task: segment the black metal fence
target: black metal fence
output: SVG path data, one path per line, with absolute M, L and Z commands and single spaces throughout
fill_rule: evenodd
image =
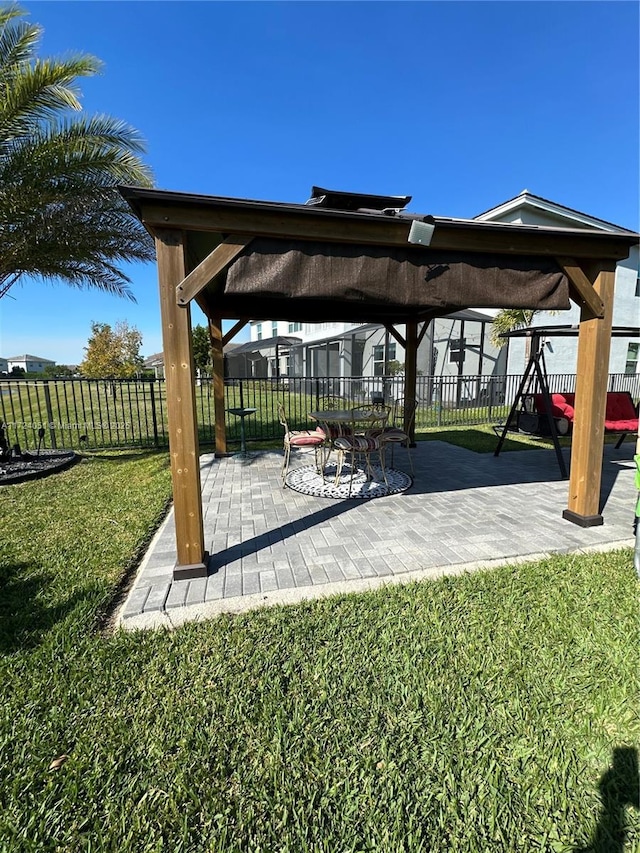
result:
M 34 449 L 39 445 L 38 429 L 45 428 L 44 447 L 53 448 L 168 447 L 166 391 L 162 380 L 109 381 L 78 379 L 44 380 L 2 379 L 0 383 L 0 417 L 4 423 L 5 437 L 10 445 L 19 444 L 22 449 Z M 304 428 L 310 425 L 309 413 L 321 407 L 323 396 L 334 395 L 344 401 L 345 408 L 376 400 L 392 403 L 404 396 L 404 376 L 330 378 L 230 379 L 226 381 L 226 408 L 253 407 L 257 412 L 244 420 L 247 442 L 280 440 L 283 435 L 278 416 L 278 402 L 283 402 L 291 429 Z M 416 429 L 498 423 L 504 419 L 515 397 L 521 375 L 498 377 L 458 376 L 418 376 Z M 205 446 L 213 444 L 215 439 L 213 386 L 210 379 L 201 379 L 196 385 L 196 403 L 200 442 Z M 640 396 L 640 375 L 613 374 L 609 376 L 608 391 L 629 391 L 636 404 Z M 551 391 L 575 391 L 575 374 L 553 374 L 548 377 Z M 240 421 L 228 411 L 226 421 L 227 440 L 232 446 L 240 438 Z

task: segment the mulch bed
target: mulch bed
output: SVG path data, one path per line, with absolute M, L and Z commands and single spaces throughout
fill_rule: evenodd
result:
M 25 454 L 27 458 L 16 459 L 0 462 L 0 486 L 19 483 L 24 481 L 48 476 L 62 470 L 79 461 L 80 456 L 73 451 L 65 450 L 43 450 L 38 454 Z

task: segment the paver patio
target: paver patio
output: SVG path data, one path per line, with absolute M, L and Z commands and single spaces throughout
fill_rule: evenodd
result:
M 368 500 L 335 500 L 308 496 L 280 486 L 281 453 L 275 451 L 217 458 L 212 454 L 201 456 L 205 540 L 211 554 L 208 578 L 172 581 L 176 549 L 172 512 L 160 527 L 141 563 L 132 588 L 116 619 L 124 629 L 178 626 L 184 622 L 276 603 L 287 603 L 334 593 L 366 589 L 381 584 L 469 571 L 497 563 L 539 557 L 546 554 L 632 545 L 635 496 L 634 440 L 627 440 L 620 449 L 605 445 L 601 501 L 604 525 L 583 529 L 561 518 L 567 505 L 568 481 L 561 479 L 554 451 L 537 449 L 492 455 L 477 453 L 442 442 L 419 442 L 412 452 L 415 471 L 414 484 L 404 493 Z M 396 449 L 395 466 L 408 472 L 406 450 Z M 292 464 L 308 464 L 312 460 L 301 455 Z M 569 450 L 564 453 L 569 468 Z

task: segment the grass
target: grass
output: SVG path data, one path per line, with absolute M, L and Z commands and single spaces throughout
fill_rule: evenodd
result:
M 49 479 L 3 488 L 4 523 L 0 566 L 0 851 L 156 851 L 218 853 L 235 851 L 341 852 L 528 851 L 611 853 L 636 850 L 640 844 L 637 783 L 637 678 L 639 669 L 637 585 L 630 551 L 563 557 L 432 582 L 395 587 L 188 625 L 174 632 L 103 635 L 95 631 L 96 619 L 164 509 L 170 487 L 165 454 L 95 454 L 74 468 Z
M 416 441 L 444 441 L 480 453 L 493 453 L 497 446 L 499 438 L 490 425 L 476 425 L 472 426 L 459 426 L 442 429 L 433 429 L 416 432 Z M 554 447 L 549 437 L 539 437 L 518 433 L 509 432 L 506 437 L 501 452 L 537 449 L 546 449 Z M 559 440 L 561 445 L 566 447 L 570 446 L 570 439 L 562 436 Z

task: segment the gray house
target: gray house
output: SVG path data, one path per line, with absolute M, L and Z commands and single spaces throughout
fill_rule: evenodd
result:
M 533 194 L 524 189 L 519 195 L 476 216 L 477 220 L 572 228 L 595 229 L 625 234 L 633 233 L 624 228 Z M 631 249 L 629 257 L 618 263 L 616 269 L 613 326 L 640 326 L 640 286 L 638 245 Z M 562 337 L 548 337 L 545 346 L 545 362 L 549 373 L 572 374 L 576 372 L 577 338 Z M 614 337 L 611 342 L 609 374 L 640 374 L 640 341 Z M 557 314 L 541 311 L 534 315 L 532 325 L 545 326 L 577 324 L 580 318 L 579 308 L 574 304 L 570 310 Z M 526 342 L 522 339 L 512 339 L 509 344 L 507 372 L 511 374 L 522 373 L 526 360 Z

